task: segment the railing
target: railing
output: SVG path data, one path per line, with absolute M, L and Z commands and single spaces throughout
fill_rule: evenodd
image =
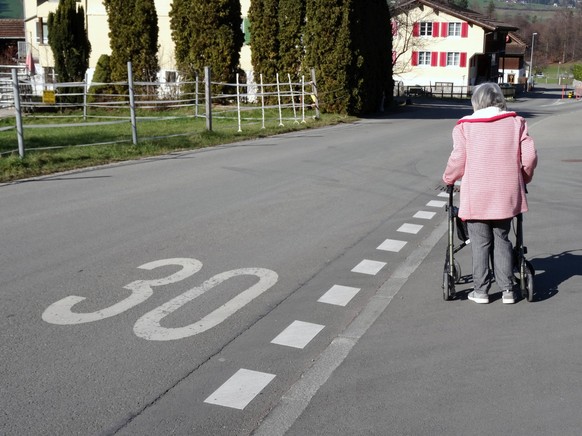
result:
M 397 84 L 395 88 L 395 96 L 408 98 L 415 97 L 449 98 L 452 99 L 466 99 L 471 97 L 474 86 L 462 86 L 449 84 L 422 86 L 418 85 L 414 86 L 404 86 L 401 84 Z M 500 84 L 503 93 L 506 98 L 513 98 L 522 91 L 523 85 Z
M 7 147 L 0 142 L 0 156 L 18 151 L 20 157 L 35 148 L 25 149 L 23 130 L 107 125 L 131 122 L 131 143 L 138 145 L 138 121 L 141 126 L 146 122 L 182 118 L 205 119 L 206 130 L 212 131 L 213 120 L 229 120 L 236 124 L 238 131 L 242 131 L 243 125 L 260 123 L 263 129 L 268 122 L 283 126 L 285 122 L 306 123 L 306 110 L 314 111 L 314 118 L 319 118 L 318 102 L 313 70 L 309 82 L 302 77 L 293 81 L 290 75 L 284 78 L 276 76 L 274 82 L 265 83 L 261 74 L 258 83 L 241 83 L 238 74 L 236 83 L 224 83 L 212 82 L 210 68 L 206 67 L 204 80 L 167 83 L 133 82 L 131 64 L 128 62 L 128 81 L 112 83 L 64 83 L 45 84 L 42 100 L 34 91 L 34 84 L 30 80 L 20 77 L 14 69 L 9 84 L 12 88 L 11 97 L 16 119 L 15 126 L 0 127 L 0 133 L 15 128 L 18 150 Z M 173 110 L 181 110 L 179 115 L 162 116 L 158 114 Z M 56 123 L 41 123 L 39 119 L 56 118 Z M 108 93 L 97 93 L 97 89 L 106 87 Z M 144 111 L 149 111 L 158 115 L 144 116 Z M 103 115 L 104 110 L 110 110 L 111 115 Z M 76 118 L 73 122 L 67 122 L 65 118 Z M 114 142 L 129 142 L 128 138 Z M 23 123 L 23 118 L 32 122 Z

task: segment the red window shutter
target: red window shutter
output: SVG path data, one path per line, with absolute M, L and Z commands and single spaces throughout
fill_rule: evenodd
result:
M 440 55 L 440 66 L 446 66 L 447 64 L 447 53 L 445 52 L 441 52 Z
M 461 52 L 460 55 L 460 67 L 466 67 L 467 61 L 467 53 L 465 52 Z
M 412 57 L 411 62 L 412 66 L 417 66 L 418 64 L 418 53 L 417 51 L 413 51 L 412 53 Z
M 432 36 L 435 37 L 439 37 L 439 23 L 435 22 L 434 21 L 432 30 L 433 34 Z
M 441 36 L 443 37 L 447 37 L 448 35 L 448 23 L 441 23 Z
M 431 52 L 431 66 L 434 67 L 438 66 L 438 52 Z
M 413 36 L 417 37 L 420 36 L 420 23 L 414 23 L 413 26 Z
M 461 37 L 466 38 L 468 37 L 468 28 L 469 26 L 467 22 L 463 22 L 462 24 L 461 31 Z

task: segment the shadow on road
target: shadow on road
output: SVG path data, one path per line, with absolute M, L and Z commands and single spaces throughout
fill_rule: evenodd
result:
M 556 295 L 559 291 L 560 284 L 575 276 L 582 276 L 582 249 L 564 251 L 559 254 L 546 256 L 548 257 L 531 259 L 530 261 L 536 271 L 541 271 L 535 275 L 534 284 L 534 289 L 536 301 L 542 301 L 550 298 Z M 574 254 L 578 252 L 581 254 Z

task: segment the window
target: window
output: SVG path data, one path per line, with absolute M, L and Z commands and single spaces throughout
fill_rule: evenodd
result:
M 169 83 L 175 83 L 177 80 L 177 72 L 175 71 L 174 71 L 169 70 L 165 71 L 165 81 Z
M 446 66 L 460 66 L 460 53 L 458 52 L 447 52 Z
M 462 27 L 460 22 L 455 22 L 453 23 L 448 23 L 448 36 L 455 36 L 460 37 L 461 35 L 461 27 Z
M 42 18 L 39 18 L 36 24 L 36 42 L 40 44 L 48 44 L 48 23 L 44 22 Z
M 430 66 L 431 64 L 431 52 L 424 51 L 420 51 L 418 54 L 418 65 L 421 66 Z
M 433 30 L 433 23 L 431 22 L 421 22 L 420 25 L 420 36 L 432 36 Z
M 45 77 L 45 83 L 54 83 L 56 82 L 56 78 L 54 72 L 54 67 L 48 67 L 44 66 L 43 69 Z

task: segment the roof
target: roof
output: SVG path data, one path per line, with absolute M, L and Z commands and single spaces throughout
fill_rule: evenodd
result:
M 505 52 L 506 55 L 524 55 L 527 47 L 527 43 L 517 34 L 513 32 L 508 32 L 508 38 L 506 43 Z
M 478 12 L 449 3 L 441 3 L 437 1 L 425 0 L 404 0 L 398 4 L 399 9 L 413 6 L 419 4 L 427 6 L 437 11 L 441 11 L 455 17 L 476 25 L 490 31 L 515 31 L 519 29 L 518 27 L 489 18 Z
M 25 29 L 24 20 L 20 19 L 0 19 L 0 39 L 25 39 Z

